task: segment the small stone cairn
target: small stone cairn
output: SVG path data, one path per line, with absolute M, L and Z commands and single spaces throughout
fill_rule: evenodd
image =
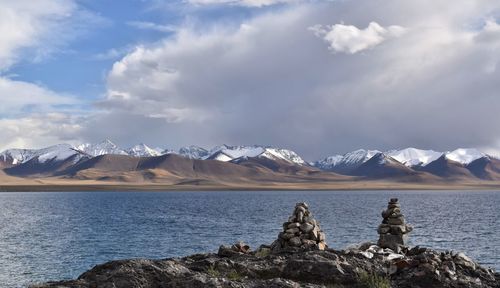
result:
M 383 221 L 379 226 L 377 231 L 379 235 L 378 246 L 382 248 L 388 248 L 392 250 L 397 253 L 401 252 L 403 248 L 407 248 L 408 235 L 413 229 L 411 226 L 407 225 L 405 221 L 404 216 L 401 212 L 400 205 L 397 198 L 393 198 L 389 201 L 387 209 L 382 212 Z
M 237 242 L 231 246 L 227 246 L 221 245 L 219 248 L 218 255 L 224 257 L 230 257 L 237 254 L 247 254 L 251 253 L 251 251 L 250 246 L 241 241 L 240 241 L 238 242 Z
M 277 240 L 275 240 L 271 246 L 271 252 L 276 253 L 286 251 L 292 252 L 304 250 L 324 250 L 327 246 L 325 240 L 325 233 L 320 229 L 319 222 L 313 218 L 308 206 L 306 203 L 297 203 L 294 210 L 293 215 L 289 217 L 288 221 L 283 224 L 283 232 L 280 232 Z

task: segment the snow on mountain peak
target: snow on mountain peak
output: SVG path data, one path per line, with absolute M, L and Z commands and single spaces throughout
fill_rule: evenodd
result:
M 211 159 L 226 162 L 231 161 L 235 159 L 241 158 L 256 157 L 264 153 L 265 152 L 265 148 L 258 146 L 235 146 L 222 145 L 212 148 L 206 158 L 207 159 Z
M 444 154 L 442 152 L 438 152 L 431 150 L 424 150 L 413 148 L 408 148 L 400 150 L 392 150 L 384 153 L 389 156 L 408 167 L 419 166 L 424 166 L 436 160 Z
M 458 162 L 464 165 L 466 165 L 478 159 L 486 156 L 487 155 L 483 153 L 476 149 L 472 148 L 460 148 L 453 151 L 445 153 L 445 157 L 450 160 L 453 161 Z
M 71 145 L 67 144 L 60 144 L 40 149 L 10 149 L 5 151 L 0 154 L 0 160 L 6 161 L 10 161 L 10 164 L 16 165 L 20 164 L 25 163 L 33 159 L 37 159 L 40 163 L 44 163 L 53 160 L 58 161 L 62 161 L 76 155 L 75 161 L 77 161 L 83 157 L 83 156 L 80 152 L 75 150 Z
M 192 159 L 202 159 L 208 156 L 209 152 L 205 149 L 198 146 L 192 145 L 184 147 L 183 147 L 179 149 L 178 154 L 185 157 Z
M 377 154 L 382 152 L 375 150 L 369 150 L 359 149 L 352 152 L 347 153 L 342 157 L 344 157 L 343 162 L 347 164 L 363 163 L 367 161 Z
M 29 161 L 33 156 L 35 150 L 33 149 L 10 149 L 3 151 L 0 155 L 0 160 L 4 162 L 8 162 L 10 164 L 15 165 L 23 163 Z
M 314 162 L 314 166 L 315 166 L 321 169 L 330 170 L 334 170 L 339 167 L 343 167 L 346 169 L 351 169 L 348 167 L 355 167 L 360 165 L 364 163 L 370 159 L 377 154 L 382 152 L 375 150 L 369 150 L 359 149 L 354 151 L 347 153 L 343 155 L 338 155 L 330 156 L 319 161 Z
M 226 162 L 241 158 L 259 157 L 263 157 L 276 160 L 277 159 L 286 161 L 292 163 L 302 165 L 306 163 L 298 154 L 293 151 L 286 149 L 277 148 L 260 146 L 256 145 L 250 146 L 237 146 L 221 145 L 213 148 L 204 159 L 212 159 Z
M 342 155 L 332 155 L 334 156 L 329 156 L 321 160 L 314 162 L 313 161 L 313 166 L 322 167 L 333 167 L 339 164 L 344 158 L 344 156 Z
M 275 157 L 279 158 L 286 161 L 294 163 L 294 164 L 303 165 L 306 163 L 297 153 L 291 150 L 278 148 L 265 148 L 266 152 L 269 153 Z
M 81 144 L 75 147 L 78 150 L 93 157 L 107 154 L 128 155 L 128 153 L 120 148 L 115 144 L 109 140 L 105 140 L 100 143 L 96 144 L 87 143 L 83 144 Z
M 152 148 L 142 143 L 137 145 L 136 145 L 126 150 L 127 154 L 131 156 L 138 157 L 146 157 L 159 156 L 163 154 L 163 150 L 159 148 Z
M 37 150 L 36 154 L 33 158 L 37 157 L 38 161 L 42 163 L 52 160 L 58 161 L 62 161 L 67 159 L 75 155 L 82 156 L 79 152 L 74 150 L 72 146 L 68 144 L 60 144 Z M 79 159 L 81 157 L 76 157 Z

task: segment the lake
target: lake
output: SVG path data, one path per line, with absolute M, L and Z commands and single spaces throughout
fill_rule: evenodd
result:
M 376 230 L 382 219 L 380 214 L 391 197 L 398 197 L 407 220 L 415 229 L 410 235 L 411 244 L 441 249 L 464 251 L 482 264 L 500 270 L 500 191 L 276 191 L 251 191 L 229 192 L 137 192 L 0 193 L 0 287 L 24 287 L 30 283 L 70 278 L 74 278 L 93 266 L 110 260 L 126 258 L 164 258 L 206 252 L 216 252 L 220 244 L 231 244 L 241 239 L 255 248 L 262 244 L 270 244 L 277 236 L 288 217 L 293 211 L 295 203 L 305 201 L 327 235 L 327 242 L 331 248 L 340 249 L 352 244 L 367 241 L 376 241 L 378 237 Z

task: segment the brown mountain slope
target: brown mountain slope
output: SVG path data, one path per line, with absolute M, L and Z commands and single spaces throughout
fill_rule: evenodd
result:
M 4 171 L 8 174 L 12 176 L 20 176 L 24 177 L 31 176 L 51 176 L 69 168 L 73 166 L 78 163 L 85 161 L 87 159 L 79 159 L 76 154 L 64 160 L 58 160 L 52 159 L 47 161 L 41 162 L 39 161 L 38 157 L 32 159 L 24 163 L 14 166 L 5 169 Z
M 500 180 L 500 160 L 494 158 L 486 157 L 482 157 L 470 163 L 466 167 L 472 174 L 481 179 L 488 180 Z
M 418 168 L 420 172 L 421 171 L 427 172 L 437 176 L 450 179 L 461 180 L 470 180 L 477 179 L 465 166 L 458 162 L 447 159 L 444 154 L 443 156 L 425 166 Z
M 409 168 L 392 158 L 383 154 L 384 153 L 378 153 L 370 159 L 352 171 L 351 175 L 362 176 L 369 178 L 392 178 L 396 177 L 409 176 L 417 174 L 417 172 Z
M 235 164 L 241 165 L 247 167 L 255 168 L 266 169 L 279 173 L 289 174 L 296 175 L 308 175 L 321 170 L 313 167 L 297 165 L 281 159 L 271 159 L 264 157 L 244 157 L 240 158 L 230 161 Z
M 297 165 L 281 159 L 271 159 L 264 157 L 246 157 L 233 160 L 233 163 L 243 166 L 256 169 L 264 173 L 272 173 L 279 175 L 286 175 L 298 181 L 339 181 L 354 180 L 358 178 L 354 176 L 343 175 L 328 171 L 323 171 L 317 168 L 305 165 Z
M 67 178 L 131 182 L 140 182 L 144 181 L 168 183 L 193 182 L 208 181 L 212 183 L 260 182 L 264 183 L 277 182 L 287 182 L 291 183 L 309 181 L 323 181 L 350 180 L 354 177 L 339 175 L 334 173 L 320 171 L 311 167 L 294 165 L 284 161 L 277 161 L 263 158 L 247 159 L 241 163 L 222 162 L 215 160 L 194 160 L 174 154 L 161 155 L 163 156 L 141 158 L 118 155 L 104 155 L 93 158 L 73 166 L 58 175 Z
M 201 160 L 191 159 L 174 154 L 161 155 L 163 156 L 153 157 L 141 158 L 136 170 L 159 169 L 165 170 L 175 175 L 186 177 L 197 177 L 201 176 L 222 177 L 251 177 L 256 176 L 259 174 L 257 170 L 231 163 L 214 160 Z
M 94 157 L 87 160 L 74 165 L 63 171 L 61 171 L 60 175 L 74 175 L 80 171 L 91 169 L 106 171 L 124 172 L 125 171 L 135 171 L 141 158 L 139 158 L 126 155 L 110 155 L 103 155 Z
M 161 181 L 165 182 L 186 181 L 198 181 L 201 179 L 210 179 L 218 182 L 231 181 L 245 181 L 249 179 L 269 180 L 274 178 L 274 176 L 255 169 L 231 163 L 222 162 L 214 160 L 195 160 L 172 154 L 154 157 L 136 157 L 120 155 L 104 155 L 93 158 L 74 166 L 59 174 L 60 175 L 69 178 L 132 182 L 137 181 Z

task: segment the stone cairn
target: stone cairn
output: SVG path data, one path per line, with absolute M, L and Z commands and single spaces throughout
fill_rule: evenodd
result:
M 283 232 L 280 232 L 277 240 L 275 240 L 271 246 L 271 251 L 274 253 L 285 251 L 289 251 L 291 252 L 303 250 L 324 250 L 327 246 L 325 240 L 325 233 L 320 229 L 319 222 L 313 218 L 308 206 L 306 203 L 297 203 L 294 210 L 293 215 L 289 217 L 288 221 L 283 224 Z
M 250 246 L 244 243 L 244 242 L 238 241 L 240 242 L 237 242 L 231 246 L 227 246 L 221 245 L 219 248 L 218 255 L 224 257 L 230 257 L 237 254 L 247 254 L 251 253 L 251 251 Z
M 389 201 L 387 209 L 382 212 L 383 221 L 379 226 L 377 231 L 379 235 L 378 246 L 382 248 L 389 248 L 397 253 L 401 252 L 403 248 L 407 248 L 408 234 L 414 229 L 405 223 L 404 215 L 401 212 L 400 205 L 397 198 L 393 198 Z

